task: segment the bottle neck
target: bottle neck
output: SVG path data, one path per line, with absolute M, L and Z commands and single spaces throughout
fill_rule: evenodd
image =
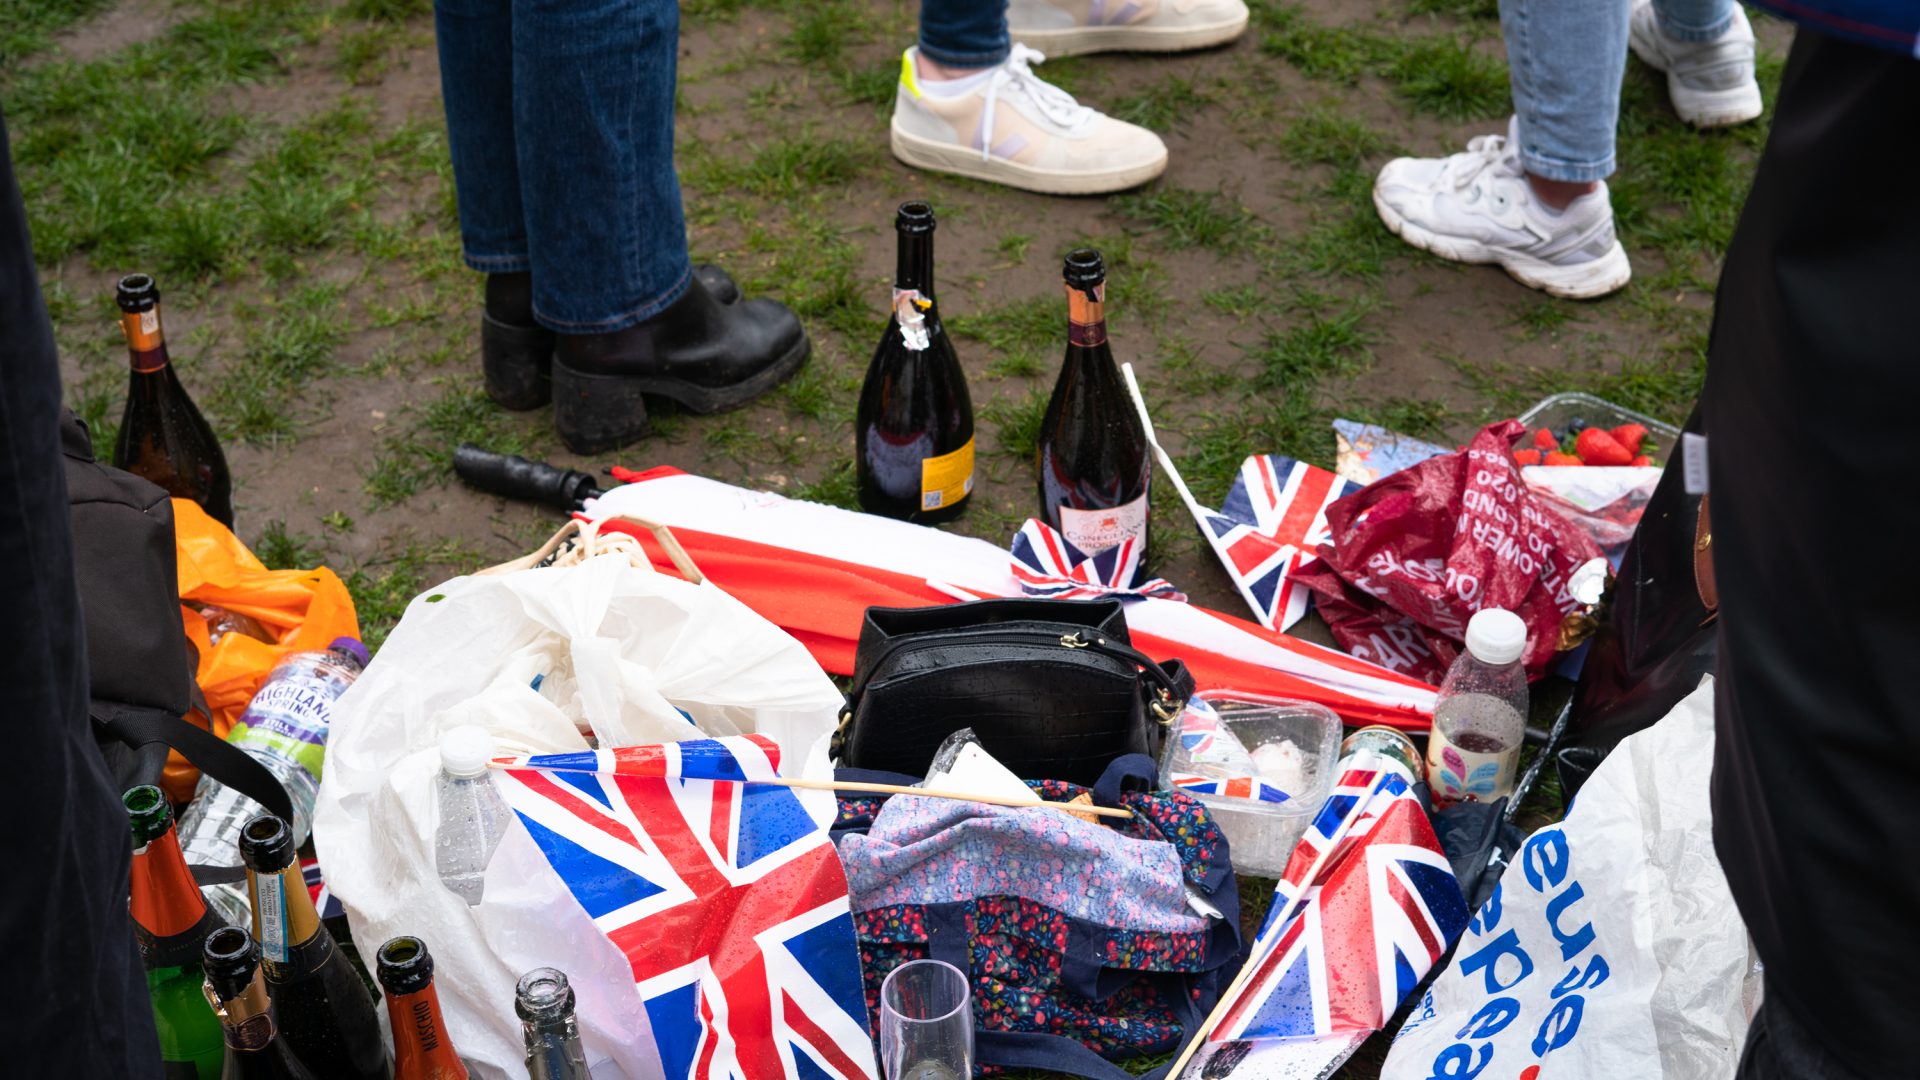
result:
M 144 311 L 122 313 L 122 328 L 129 350 L 131 367 L 136 372 L 152 372 L 166 368 L 170 362 L 161 325 L 159 307 L 155 305 Z
M 1087 290 L 1068 286 L 1069 328 L 1068 336 L 1070 345 L 1088 348 L 1106 345 L 1107 335 L 1104 314 L 1104 281 Z
M 130 914 L 142 936 L 162 940 L 191 931 L 207 914 L 207 905 L 184 860 L 175 826 L 169 820 L 163 831 L 145 840 L 136 832 L 136 844 L 130 871 Z
M 240 992 L 229 998 L 221 998 L 210 981 L 203 985 L 203 993 L 223 1028 L 226 1044 L 237 1050 L 253 1052 L 266 1048 L 276 1037 L 276 1022 L 267 986 L 261 968 L 255 965 L 250 982 Z
M 578 1033 L 577 1021 L 573 1012 L 556 1021 L 523 1022 L 526 1061 L 531 1080 L 580 1080 L 588 1075 Z
M 933 260 L 933 235 L 931 231 L 921 232 L 900 232 L 898 239 L 895 290 L 916 290 L 929 301 L 934 298 Z
M 447 1035 L 434 983 L 428 982 L 426 986 L 415 992 L 399 994 L 389 992 L 386 996 L 395 1050 L 395 1080 L 463 1080 L 468 1074 L 458 1057 Z
M 252 932 L 261 949 L 263 958 L 269 963 L 287 964 L 295 952 L 323 930 L 299 865 L 296 861 L 276 871 L 260 872 L 248 868 L 248 885 L 252 910 Z

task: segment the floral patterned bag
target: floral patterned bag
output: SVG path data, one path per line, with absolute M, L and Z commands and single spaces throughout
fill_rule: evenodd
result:
M 1175 791 L 1122 790 L 1152 783 L 1153 763 L 1139 754 L 1116 760 L 1092 790 L 1056 780 L 1028 782 L 1047 801 L 1069 801 L 1091 790 L 1095 803 L 1135 810 L 1135 820 L 1113 828 L 1057 812 L 1036 812 L 914 796 L 842 799 L 835 835 L 847 871 L 870 1016 L 877 1025 L 879 987 L 893 967 L 930 956 L 970 972 L 978 1063 L 986 1075 L 1010 1067 L 1042 1069 L 1101 1080 L 1133 1080 L 1115 1061 L 1174 1051 L 1207 1013 L 1233 975 L 1242 949 L 1238 896 L 1227 843 L 1200 802 Z M 912 782 L 912 778 L 843 769 L 841 778 Z

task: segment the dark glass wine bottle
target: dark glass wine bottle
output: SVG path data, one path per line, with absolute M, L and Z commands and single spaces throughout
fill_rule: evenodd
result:
M 143 963 L 158 1035 L 164 1075 L 170 1080 L 217 1080 L 222 1071 L 223 1045 L 220 1022 L 207 1006 L 202 990 L 202 952 L 207 937 L 226 924 L 208 907 L 184 860 L 178 841 L 170 805 L 159 788 L 147 784 L 127 790 L 122 797 L 129 816 L 134 848 L 131 866 L 129 910 Z
M 424 942 L 417 937 L 403 936 L 387 940 L 376 953 L 376 976 L 385 994 L 396 1059 L 394 1080 L 468 1080 L 469 1072 L 458 1057 L 447 1034 L 433 979 L 433 960 Z
M 538 968 L 523 975 L 516 987 L 516 1012 L 522 1022 L 526 1063 L 531 1080 L 592 1080 L 580 1041 L 575 1009 L 575 997 L 565 974 L 554 968 Z
M 319 918 L 297 861 L 292 831 L 285 821 L 267 813 L 250 818 L 241 829 L 240 853 L 247 870 L 253 936 L 260 944 L 266 976 L 286 1040 L 309 1068 L 329 1080 L 388 1080 L 391 1068 L 369 990 Z
M 224 1031 L 224 1056 L 219 1076 L 224 1080 L 316 1080 L 316 1074 L 298 1058 L 278 1027 L 278 1008 L 270 996 L 261 968 L 258 946 L 245 930 L 227 925 L 209 935 L 203 947 L 204 995 Z
M 131 273 L 120 280 L 115 291 L 131 361 L 127 400 L 112 463 L 154 483 L 172 495 L 197 502 L 208 514 L 230 528 L 233 523 L 231 475 L 216 436 L 183 387 L 172 366 L 161 326 L 158 290 L 151 275 Z
M 942 324 L 934 298 L 933 271 L 934 212 L 929 204 L 912 200 L 897 208 L 898 245 L 892 316 L 868 368 L 856 414 L 856 458 L 859 501 L 868 512 L 924 523 L 946 521 L 962 513 L 972 489 L 974 469 L 974 420 L 965 376 Z
M 1069 307 L 1068 342 L 1062 367 L 1042 423 L 1036 450 L 1040 517 L 1086 555 L 1096 554 L 1129 540 L 1137 543 L 1143 569 L 1146 557 L 1151 457 L 1144 429 L 1108 345 L 1104 315 L 1105 267 L 1099 252 L 1083 248 L 1067 254 L 1063 271 Z

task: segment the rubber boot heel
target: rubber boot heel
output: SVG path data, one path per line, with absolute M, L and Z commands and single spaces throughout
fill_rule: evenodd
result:
M 547 404 L 551 397 L 550 374 L 554 345 L 554 334 L 543 327 L 522 327 L 500 322 L 483 312 L 481 335 L 483 368 L 486 390 L 493 401 L 511 410 L 530 410 Z
M 573 453 L 584 455 L 603 453 L 637 441 L 650 433 L 651 427 L 640 385 L 643 380 L 636 377 L 579 372 L 557 361 L 552 366 L 552 395 L 555 427 L 562 440 Z

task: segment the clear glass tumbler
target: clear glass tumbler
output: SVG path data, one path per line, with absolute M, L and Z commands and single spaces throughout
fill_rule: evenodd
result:
M 886 978 L 881 989 L 880 1039 L 883 1069 L 888 1080 L 963 1080 L 972 1076 L 974 1048 L 969 982 L 966 974 L 948 963 L 930 959 L 911 961 L 895 969 Z

